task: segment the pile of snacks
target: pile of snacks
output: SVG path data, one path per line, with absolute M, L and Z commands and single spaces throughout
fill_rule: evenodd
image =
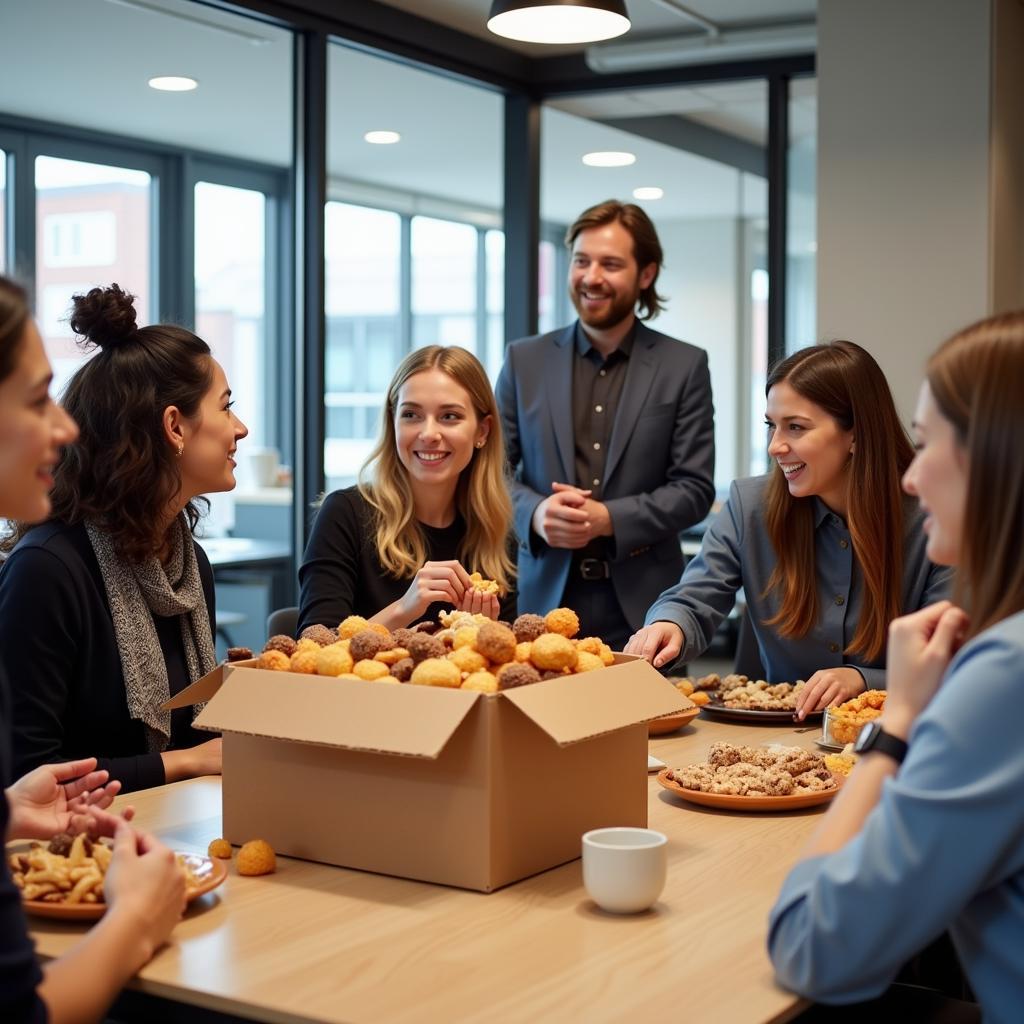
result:
M 768 711 L 795 711 L 799 695 L 804 688 L 805 682 L 769 684 L 766 680 L 750 681 L 746 675 L 730 674 L 723 678 L 716 674 L 711 674 L 696 680 L 687 677 L 676 682 L 677 687 L 696 704 L 702 706 L 714 700 L 725 708 Z
M 9 857 L 9 865 L 15 885 L 20 889 L 24 900 L 68 904 L 104 903 L 103 881 L 113 855 L 111 847 L 101 842 L 91 840 L 85 833 L 74 836 L 62 834 L 53 838 L 47 846 L 34 842 L 26 852 L 14 852 Z M 195 889 L 200 884 L 186 861 L 178 857 L 179 866 L 185 877 L 187 889 Z
M 821 755 L 794 747 L 772 748 L 741 746 L 720 742 L 711 746 L 707 762 L 669 770 L 666 778 L 687 789 L 708 793 L 745 796 L 786 796 L 835 788 L 836 782 Z
M 878 690 L 869 690 L 842 704 L 827 709 L 827 739 L 833 742 L 846 744 L 855 741 L 862 727 L 873 719 L 881 716 L 886 697 L 886 691 Z
M 439 623 L 421 623 L 417 627 L 392 630 L 358 616 L 349 616 L 334 630 L 318 624 L 304 630 L 297 641 L 285 635 L 271 637 L 256 661 L 259 669 L 321 675 L 393 684 L 405 683 L 467 689 L 491 693 L 555 677 L 600 669 L 615 662 L 611 648 L 597 637 L 576 639 L 580 623 L 574 610 L 560 607 L 543 616 L 522 614 L 510 625 L 464 612 L 442 612 Z
M 853 768 L 857 759 L 856 755 L 850 754 L 845 752 L 839 753 L 826 754 L 823 759 L 826 766 L 831 773 L 845 777 L 849 775 Z

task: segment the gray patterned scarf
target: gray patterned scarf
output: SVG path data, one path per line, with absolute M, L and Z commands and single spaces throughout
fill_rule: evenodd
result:
M 110 607 L 125 684 L 130 717 L 145 724 L 148 753 L 166 750 L 170 739 L 171 713 L 160 708 L 170 697 L 167 669 L 153 617 L 179 617 L 189 679 L 192 683 L 215 667 L 216 661 L 208 612 L 193 543 L 186 517 L 182 513 L 171 530 L 172 550 L 166 567 L 155 556 L 140 564 L 129 564 L 117 552 L 109 535 L 89 522 L 85 527 L 99 564 Z

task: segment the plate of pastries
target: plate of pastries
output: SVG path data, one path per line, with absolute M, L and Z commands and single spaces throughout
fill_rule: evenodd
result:
M 742 674 L 730 674 L 723 677 L 716 672 L 697 679 L 686 677 L 675 681 L 682 691 L 684 684 L 691 688 L 690 700 L 715 717 L 735 720 L 792 722 L 799 697 L 805 686 L 804 681 L 772 683 L 762 680 L 751 680 Z M 819 718 L 822 712 L 809 712 L 807 719 Z
M 711 745 L 706 762 L 663 769 L 656 778 L 661 786 L 687 802 L 716 808 L 743 811 L 770 811 L 793 810 L 825 803 L 836 795 L 845 776 L 831 771 L 822 755 L 795 747 L 773 746 L 743 746 L 720 742 Z

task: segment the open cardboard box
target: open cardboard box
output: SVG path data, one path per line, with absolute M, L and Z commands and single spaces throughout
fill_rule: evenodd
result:
M 645 768 L 648 720 L 693 705 L 644 660 L 617 654 L 615 666 L 491 694 L 411 685 L 402 686 L 260 670 L 252 662 L 220 666 L 164 705 L 173 708 L 208 701 L 193 724 L 223 734 L 223 826 L 225 838 L 236 844 L 262 836 L 281 854 L 486 892 L 578 857 L 582 832 L 603 826 L 647 826 L 648 783 Z

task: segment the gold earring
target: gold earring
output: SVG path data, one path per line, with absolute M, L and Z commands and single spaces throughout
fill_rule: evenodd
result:
M 180 459 L 183 455 L 185 447 L 183 442 L 179 442 L 176 454 Z
M 484 441 L 480 441 L 476 443 L 476 448 L 481 450 L 484 446 Z

